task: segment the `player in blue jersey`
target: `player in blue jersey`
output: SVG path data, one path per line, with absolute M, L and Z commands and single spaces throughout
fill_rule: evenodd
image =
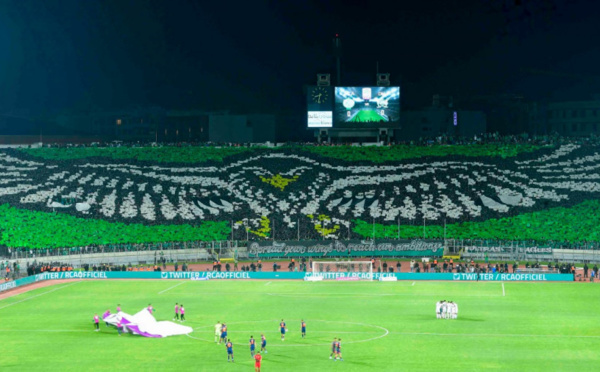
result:
M 224 342 L 227 340 L 227 327 L 225 323 L 223 323 L 221 327 L 221 338 L 219 343 Z
M 334 338 L 332 343 L 331 346 L 331 353 L 329 359 L 333 359 L 334 355 L 336 355 L 337 345 L 337 338 Z
M 336 357 L 341 361 L 343 361 L 341 350 L 341 338 L 338 338 L 337 344 L 336 347 Z
M 286 324 L 283 319 L 282 319 L 280 323 L 281 341 L 284 341 L 285 337 L 286 329 Z
M 266 339 L 264 335 L 265 334 L 261 334 L 261 352 L 267 353 L 266 347 L 267 343 Z
M 255 353 L 255 348 L 256 344 L 255 343 L 255 339 L 251 335 L 249 342 L 251 356 L 254 357 Z
M 227 349 L 228 361 L 234 362 L 233 348 L 233 344 L 232 343 L 228 338 L 227 341 L 225 345 Z
M 301 320 L 301 337 L 304 338 L 305 338 L 306 334 L 306 324 L 304 320 Z

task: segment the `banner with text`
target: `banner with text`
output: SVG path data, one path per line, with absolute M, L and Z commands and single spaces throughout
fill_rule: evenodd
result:
M 253 242 L 249 245 L 248 250 L 249 256 L 253 258 L 286 257 L 357 257 L 364 256 L 387 257 L 420 257 L 424 256 L 433 257 L 442 257 L 444 250 L 443 241 L 431 240 L 382 240 L 372 241 L 349 240 L 345 241 L 287 241 L 277 242 L 269 241 Z
M 45 280 L 41 275 L 43 274 L 37 274 L 39 275 L 34 275 L 22 278 L 12 281 L 5 282 L 1 284 L 0 285 L 0 292 L 16 288 L 20 286 L 31 284 L 41 280 Z
M 170 271 L 162 272 L 82 272 L 62 272 L 39 274 L 35 281 L 42 280 L 65 279 L 167 279 L 171 280 L 232 279 L 300 280 L 313 276 L 320 276 L 326 279 L 348 278 L 357 277 L 361 279 L 368 279 L 371 274 L 363 272 L 255 272 L 227 271 L 219 272 L 215 271 L 183 272 L 179 271 L 175 272 Z M 479 274 L 479 279 L 475 273 L 373 273 L 372 279 L 377 280 L 383 277 L 395 277 L 399 280 L 437 280 L 462 281 L 573 281 L 573 274 L 557 274 L 545 273 L 533 274 L 525 273 Z
M 0 284 L 0 292 L 44 280 L 73 279 L 155 279 L 180 280 L 252 279 L 275 280 L 279 279 L 288 280 L 305 280 L 309 278 L 318 276 L 324 279 L 337 280 L 348 278 L 371 279 L 370 273 L 356 272 L 241 272 L 215 272 L 211 271 L 191 272 L 98 272 L 73 271 L 75 272 L 54 272 L 39 274 Z M 469 281 L 533 281 L 537 282 L 560 281 L 573 281 L 573 274 L 557 274 L 545 273 L 537 274 L 505 273 L 499 274 L 451 273 L 372 273 L 372 280 L 378 280 L 382 278 L 395 277 L 399 280 L 415 281 L 426 280 Z
M 524 247 L 497 246 L 464 246 L 464 253 L 485 254 L 536 254 L 540 254 L 549 255 L 553 253 L 552 247 L 540 247 L 536 246 Z
M 574 277 L 573 274 L 563 274 L 541 273 L 530 274 L 528 273 L 491 273 L 487 274 L 465 273 L 452 273 L 452 280 L 457 281 L 531 281 L 573 281 Z

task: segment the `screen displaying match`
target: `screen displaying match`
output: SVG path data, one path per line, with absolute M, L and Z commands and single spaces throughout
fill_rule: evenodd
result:
M 367 126 L 371 126 L 381 124 L 394 124 L 399 122 L 400 110 L 400 87 L 335 87 L 335 107 L 334 122 L 339 126 L 346 125 L 350 125 L 354 127 Z

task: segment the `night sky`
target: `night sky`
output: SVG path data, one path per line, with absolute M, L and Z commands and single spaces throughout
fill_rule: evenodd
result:
M 600 62 L 600 2 L 580 0 L 467 0 L 379 1 L 257 1 L 109 0 L 0 0 L 0 112 L 20 110 L 34 114 L 87 109 L 120 109 L 135 106 L 157 106 L 176 109 L 229 109 L 236 112 L 289 113 L 301 111 L 304 106 L 303 85 L 314 83 L 317 72 L 334 72 L 331 45 L 333 34 L 339 33 L 343 42 L 342 81 L 344 85 L 374 85 L 376 60 L 382 72 L 389 72 L 393 83 L 402 85 L 402 107 L 421 107 L 429 104 L 434 93 L 464 97 L 472 95 L 519 93 L 532 100 L 581 99 L 600 92 Z

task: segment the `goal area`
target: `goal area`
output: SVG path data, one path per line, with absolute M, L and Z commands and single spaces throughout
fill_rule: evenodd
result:
M 312 261 L 312 275 L 322 277 L 323 280 L 366 280 L 373 281 L 373 265 L 371 261 Z

